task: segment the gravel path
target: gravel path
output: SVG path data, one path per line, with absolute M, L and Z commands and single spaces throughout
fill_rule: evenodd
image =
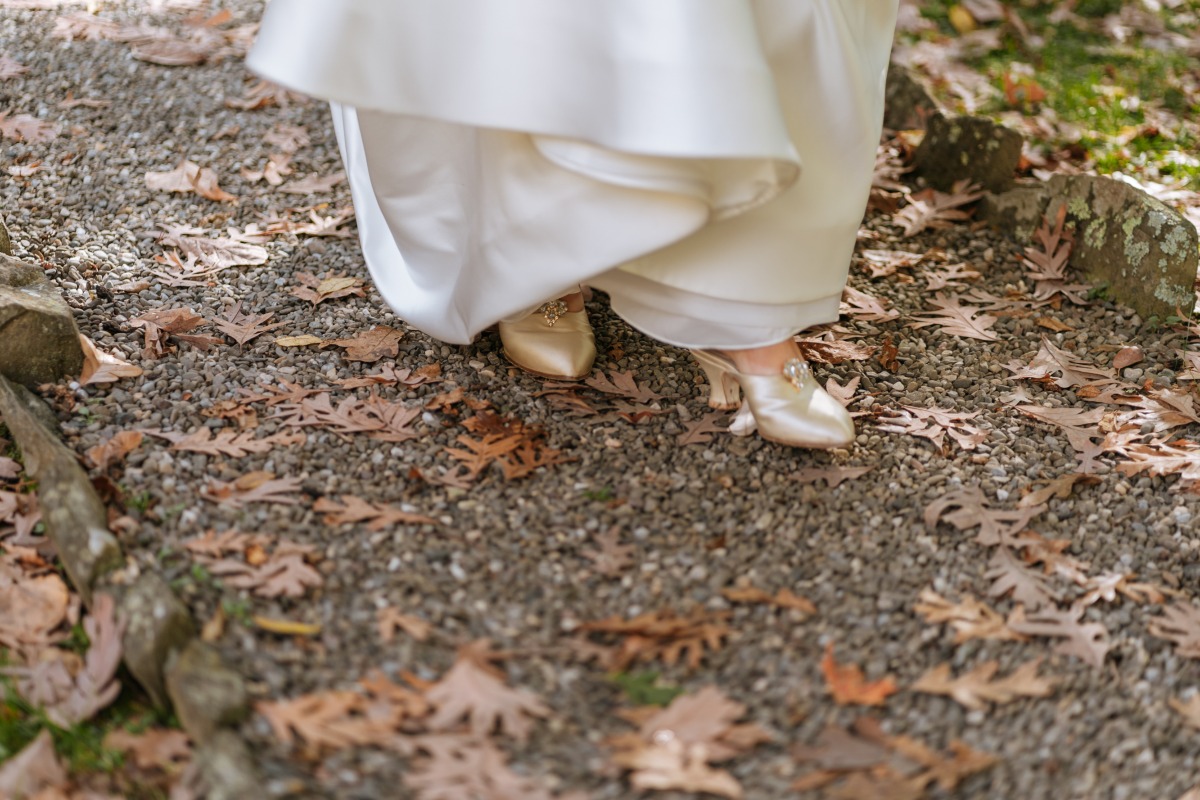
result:
M 705 444 L 678 445 L 685 424 L 706 414 L 701 374 L 685 353 L 645 339 L 610 313 L 601 295 L 590 304 L 604 371 L 627 371 L 662 396 L 660 412 L 632 422 L 613 412 L 575 417 L 553 406 L 540 381 L 516 372 L 504 361 L 494 332 L 469 347 L 448 347 L 410 329 L 400 341 L 397 368 L 441 364 L 443 382 L 411 388 L 378 387 L 380 397 L 417 406 L 456 385 L 500 413 L 545 429 L 547 443 L 572 459 L 509 482 L 494 467 L 467 490 L 425 481 L 447 467 L 468 406 L 423 411 L 414 441 L 390 443 L 311 428 L 306 442 L 240 458 L 188 455 L 150 437 L 114 472 L 132 520 L 120 530 L 126 552 L 173 582 L 200 621 L 234 608 L 217 643 L 263 701 L 348 686 L 374 668 L 435 680 L 452 663 L 455 646 L 483 636 L 515 655 L 504 663 L 509 683 L 535 690 L 554 712 L 525 746 L 504 745 L 514 764 L 600 799 L 635 795 L 608 762 L 602 739 L 629 728 L 613 715 L 623 696 L 598 666 L 578 662 L 568 636 L 580 622 L 666 608 L 731 610 L 732 637 L 695 670 L 657 665 L 666 680 L 690 690 L 716 683 L 776 737 L 729 765 L 751 799 L 799 796 L 787 786 L 807 769 L 790 751 L 831 724 L 849 725 L 864 709 L 834 704 L 819 666 L 826 645 L 876 678 L 891 674 L 903 689 L 873 713 L 886 729 L 943 749 L 955 739 L 1000 758 L 995 767 L 931 798 L 1177 798 L 1197 782 L 1196 734 L 1167 703 L 1195 691 L 1199 666 L 1148 630 L 1160 607 L 1126 601 L 1092 606 L 1085 617 L 1106 627 L 1113 645 L 1101 669 L 1054 653 L 1051 640 L 954 642 L 950 627 L 928 623 L 913 609 L 924 588 L 954 599 L 987 594 L 990 549 L 974 541 L 976 530 L 924 523 L 926 506 L 955 490 L 976 486 L 994 508 L 1013 509 L 1024 492 L 1077 469 L 1064 432 L 1023 415 L 1004 402 L 1020 389 L 1039 405 L 1093 407 L 1071 391 L 1013 378 L 1004 365 L 1033 358 L 1043 338 L 1105 368 L 1121 346 L 1140 344 L 1146 357 L 1125 374 L 1129 381 L 1187 389 L 1174 375 L 1186 335 L 1149 326 L 1109 301 L 998 319 L 993 343 L 906 326 L 928 296 L 919 266 L 911 283 L 853 272 L 852 285 L 891 301 L 902 317 L 889 322 L 842 321 L 854 342 L 898 347 L 892 370 L 873 358 L 817 368 L 822 379 L 859 380 L 859 436 L 852 449 L 827 454 L 794 450 L 721 433 Z M 42 262 L 76 310 L 80 328 L 100 346 L 143 367 L 143 377 L 59 392 L 56 402 L 68 441 L 81 453 L 126 429 L 222 429 L 221 404 L 284 379 L 341 398 L 368 394 L 332 384 L 382 367 L 348 361 L 340 348 L 280 348 L 275 336 L 353 337 L 378 324 L 405 329 L 374 292 L 312 304 L 290 294 L 298 273 L 368 277 L 354 238 L 272 237 L 265 265 L 228 268 L 200 286 L 170 286 L 157 277 L 162 225 L 192 225 L 216 235 L 317 203 L 325 216 L 350 203 L 345 183 L 317 196 L 289 195 L 239 177 L 241 169 L 262 170 L 272 149 L 262 137 L 280 124 L 305 126 L 312 142 L 295 152 L 290 180 L 340 169 L 333 133 L 320 103 L 242 110 L 225 106 L 254 84 L 237 57 L 198 67 L 165 67 L 134 60 L 126 42 L 54 39 L 55 16 L 80 7 L 0 11 L 0 51 L 30 70 L 0 82 L 4 109 L 58 122 L 63 133 L 47 144 L 3 142 L 4 167 L 42 162 L 40 171 L 0 182 L 17 256 Z M 1091 484 L 1051 501 L 1029 526 L 1047 539 L 1063 539 L 1091 576 L 1116 570 L 1193 597 L 1200 572 L 1193 533 L 1200 497 L 1171 490 L 1176 478 L 1125 477 L 1104 456 Z M 264 533 L 313 547 L 325 585 L 299 599 L 263 599 L 212 580 L 181 545 L 204 531 Z M 244 727 L 276 795 L 355 798 L 400 797 L 407 760 L 379 749 L 348 750 L 311 761 L 281 745 L 257 714 Z M 885 215 L 865 227 L 863 247 L 923 252 L 934 247 L 984 274 L 976 286 L 997 295 L 1028 292 L 1019 245 L 964 225 L 903 240 Z M 1055 695 L 972 712 L 946 698 L 907 690 L 928 668 L 949 661 L 957 673 L 995 658 L 1006 672 L 1037 656 L 1060 682 Z M 132 319 L 151 310 L 187 307 L 211 321 L 235 302 L 283 326 L 241 347 L 226 341 L 205 352 L 183 343 L 161 358 L 147 359 Z M 879 430 L 879 414 L 903 405 L 970 411 L 986 438 L 973 450 Z M 294 505 L 257 504 L 236 508 L 203 500 L 206 485 L 256 470 L 301 480 Z M 396 505 L 439 522 L 378 530 L 325 524 L 312 503 L 344 495 Z M 174 168 L 184 156 L 216 171 L 237 204 L 147 190 L 143 174 Z M 816 604 L 814 616 L 726 602 L 720 591 L 734 585 L 790 589 Z M 437 633 L 421 644 L 402 634 L 385 645 L 376 628 L 378 608 L 387 606 L 429 621 Z M 615 528 L 633 549 L 633 565 L 606 576 L 590 555 L 598 535 Z M 250 613 L 321 625 L 315 637 L 282 637 L 251 625 Z M 832 486 L 810 471 L 869 466 L 870 472 Z M 101 16 L 123 22 L 141 19 L 134 4 L 105 3 Z M 260 402 L 258 436 L 289 430 Z M 232 2 L 236 23 L 254 20 L 258 3 Z M 1045 312 L 1070 329 L 1052 334 L 1035 321 Z M 110 104 L 61 108 L 69 94 Z M 599 407 L 605 396 L 585 387 L 577 395 Z M 157 21 L 179 28 L 179 14 L 165 10 Z M 1008 598 L 988 601 L 1005 614 L 1014 606 Z

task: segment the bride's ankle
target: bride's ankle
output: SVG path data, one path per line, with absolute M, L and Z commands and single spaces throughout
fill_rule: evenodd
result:
M 727 349 L 719 351 L 732 360 L 737 370 L 744 374 L 756 374 L 765 375 L 778 374 L 788 360 L 802 357 L 798 346 L 792 338 L 785 341 L 770 345 L 745 349 Z
M 574 312 L 583 311 L 585 307 L 584 302 L 584 297 L 582 291 L 577 291 L 559 297 L 558 300 L 565 303 L 569 312 Z

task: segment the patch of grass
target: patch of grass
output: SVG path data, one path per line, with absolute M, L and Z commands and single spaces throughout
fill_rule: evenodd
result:
M 1200 190 L 1200 140 L 1186 125 L 1174 130 L 1156 130 L 1147 122 L 1146 106 L 1159 106 L 1182 120 L 1200 118 L 1200 105 L 1189 98 L 1183 84 L 1194 71 L 1194 59 L 1179 51 L 1142 46 L 1136 36 L 1121 44 L 1096 31 L 1082 30 L 1070 23 L 1051 23 L 1048 18 L 1059 2 L 1023 3 L 1018 10 L 1030 31 L 1044 41 L 1034 52 L 1011 32 L 1005 35 L 1001 49 L 978 56 L 967 64 L 988 78 L 999 91 L 999 96 L 979 111 L 995 115 L 1013 109 L 1004 93 L 1005 76 L 1014 76 L 1014 63 L 1028 64 L 1033 70 L 1032 80 L 1045 91 L 1046 97 L 1037 103 L 1025 103 L 1017 108 L 1024 114 L 1036 114 L 1043 108 L 1050 108 L 1059 120 L 1077 127 L 1081 136 L 1076 146 L 1086 151 L 1100 174 L 1118 172 L 1149 173 L 1148 178 L 1183 180 Z M 949 9 L 955 4 L 946 0 L 931 0 L 924 5 L 923 14 L 938 24 L 941 36 L 957 36 L 949 22 Z M 1119 11 L 1122 0 L 1080 0 L 1075 13 L 1091 20 Z
M 583 496 L 587 499 L 592 501 L 607 502 L 613 499 L 615 495 L 611 486 L 605 486 L 595 489 L 583 490 Z
M 109 732 L 122 729 L 136 733 L 152 726 L 169 724 L 171 720 L 153 707 L 136 691 L 125 691 L 117 701 L 94 719 L 64 729 L 54 725 L 41 710 L 32 706 L 17 693 L 12 678 L 0 676 L 0 764 L 24 749 L 44 729 L 49 731 L 58 756 L 72 779 L 85 779 L 89 776 L 102 775 L 113 777 L 120 786 L 121 796 L 135 800 L 162 800 L 167 794 L 158 787 L 147 786 L 125 774 L 125 757 L 121 752 L 105 748 L 103 742 Z M 122 682 L 127 686 L 133 683 L 127 676 Z M 6 661 L 0 653 L 0 664 Z
M 684 692 L 683 688 L 674 685 L 661 683 L 659 673 L 651 670 L 632 673 L 623 672 L 612 675 L 609 679 L 621 689 L 632 704 L 639 706 L 651 705 L 664 707 Z
M 228 618 L 236 621 L 245 627 L 253 627 L 253 609 L 250 603 L 246 600 L 242 598 L 227 598 L 222 600 L 222 609 Z
M 141 515 L 145 515 L 154 503 L 153 495 L 147 489 L 133 494 L 126 494 L 126 509 L 136 511 Z

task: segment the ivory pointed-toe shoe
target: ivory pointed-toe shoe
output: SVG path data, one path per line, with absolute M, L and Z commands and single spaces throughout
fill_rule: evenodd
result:
M 565 380 L 578 380 L 590 374 L 596 355 L 594 334 L 585 311 L 570 312 L 565 302 L 555 300 L 547 303 L 517 322 L 501 321 L 498 326 L 505 355 L 516 366 L 526 371 L 542 377 Z
M 776 375 L 741 374 L 727 356 L 711 350 L 692 350 L 693 355 L 706 373 L 711 387 L 709 406 L 726 410 L 738 408 L 740 390 L 744 394 L 761 436 L 769 441 L 792 446 L 819 449 L 827 449 L 847 446 L 854 440 L 855 430 L 852 418 L 839 402 L 820 387 L 807 362 L 798 358 L 790 359 Z

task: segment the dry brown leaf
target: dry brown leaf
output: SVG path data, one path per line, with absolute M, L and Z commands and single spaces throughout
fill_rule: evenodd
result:
M 1044 316 L 1034 319 L 1035 324 L 1042 328 L 1055 332 L 1067 332 L 1076 330 L 1069 325 L 1051 317 Z
M 290 636 L 314 636 L 320 633 L 322 629 L 319 624 L 307 623 L 293 620 L 272 618 L 254 614 L 252 621 L 257 628 L 276 634 Z
M 384 326 L 377 326 L 352 338 L 325 340 L 321 345 L 322 349 L 332 346 L 345 348 L 345 360 L 372 363 L 386 357 L 395 357 L 398 353 L 398 342 L 405 335 L 404 331 Z
M 584 633 L 604 633 L 624 637 L 618 648 L 611 653 L 611 660 L 606 666 L 613 671 L 625 671 L 633 662 L 660 659 L 670 666 L 678 662 L 682 656 L 690 670 L 698 668 L 706 650 L 716 651 L 732 631 L 725 623 L 729 615 L 721 612 L 712 612 L 696 607 L 686 617 L 668 609 L 644 613 L 627 620 L 616 616 L 601 620 L 585 623 L 578 628 Z
M 211 168 L 202 168 L 185 157 L 175 169 L 162 172 L 146 172 L 145 177 L 145 186 L 152 191 L 165 191 L 181 193 L 194 193 L 211 200 L 225 202 L 238 200 L 235 196 L 219 188 L 217 174 Z
M 707 444 L 711 442 L 714 434 L 727 433 L 729 420 L 727 413 L 717 411 L 706 414 L 700 418 L 684 423 L 684 430 L 676 439 L 677 445 L 684 446 L 694 444 Z M 594 412 L 589 405 L 588 410 Z
M 977 201 L 984 194 L 975 185 L 968 185 L 968 181 L 961 181 L 953 186 L 950 193 L 943 193 L 930 188 L 909 196 L 909 204 L 893 217 L 894 221 L 903 227 L 902 237 L 907 238 L 913 236 L 928 228 L 937 229 L 947 228 L 970 219 L 975 210 L 966 211 L 963 207 Z
M 1018 605 L 1009 617 L 1008 625 L 1012 630 L 1029 636 L 1059 638 L 1064 640 L 1055 648 L 1055 652 L 1079 658 L 1097 669 L 1102 667 L 1107 653 L 1111 646 L 1107 630 L 1103 624 L 1093 622 L 1085 623 L 1080 621 L 1085 609 L 1081 606 L 1073 606 L 1068 609 L 1053 607 L 1044 608 L 1027 616 L 1023 607 Z M 1155 630 L 1151 624 L 1151 634 Z
M 721 590 L 722 596 L 731 602 L 766 605 L 782 608 L 796 610 L 809 615 L 816 613 L 817 609 L 810 601 L 796 594 L 785 588 L 778 590 L 774 596 L 759 588 L 748 586 L 746 587 L 727 587 Z
M 385 643 L 391 642 L 397 630 L 401 630 L 417 641 L 426 641 L 433 629 L 431 624 L 417 617 L 405 614 L 392 607 L 384 607 L 377 610 L 377 626 L 381 640 Z
M 113 464 L 121 461 L 141 444 L 144 437 L 140 431 L 123 431 L 114 435 L 100 444 L 88 449 L 84 455 L 93 467 L 105 472 Z
M 59 132 L 59 126 L 27 114 L 20 114 L 10 117 L 8 111 L 0 112 L 0 138 L 6 138 L 19 142 L 23 141 L 36 144 L 49 142 L 56 138 Z
M 143 353 L 146 358 L 157 358 L 166 354 L 168 337 L 173 337 L 189 343 L 201 350 L 206 350 L 212 345 L 221 344 L 222 340 L 208 336 L 188 333 L 196 328 L 207 323 L 205 319 L 197 315 L 189 308 L 154 309 L 130 320 L 128 324 L 132 328 L 142 328 L 144 332 L 144 344 Z
M 1170 590 L 1164 589 L 1145 583 L 1131 581 L 1136 576 L 1132 573 L 1106 573 L 1101 575 L 1089 577 L 1084 585 L 1088 592 L 1076 602 L 1085 606 L 1093 605 L 1101 600 L 1110 603 L 1116 602 L 1118 595 L 1123 596 L 1135 603 L 1160 604 L 1164 602 L 1166 593 L 1179 594 Z
M 840 310 L 840 314 L 849 316 L 859 320 L 871 322 L 880 322 L 893 320 L 899 317 L 899 310 L 886 308 L 890 303 L 853 288 L 848 285 L 844 288 Z
M 303 285 L 291 289 L 290 294 L 310 303 L 314 306 L 327 300 L 351 296 L 365 297 L 364 283 L 362 279 L 341 275 L 337 275 L 321 279 L 309 273 L 296 273 L 295 279 Z
M 1043 338 L 1039 351 L 1028 365 L 1024 365 L 1019 362 L 1011 362 L 1007 367 L 1016 379 L 1029 379 L 1047 382 L 1064 389 L 1098 383 L 1107 385 L 1115 382 L 1116 378 L 1113 370 L 1096 367 L 1074 356 Z M 1051 377 L 1056 373 L 1060 374 L 1058 378 Z
M 909 323 L 908 327 L 920 328 L 937 325 L 941 332 L 960 337 L 988 341 L 996 341 L 999 337 L 989 329 L 997 321 L 997 317 L 986 314 L 979 308 L 962 304 L 960 295 L 949 295 L 939 292 L 926 301 L 934 307 L 936 311 L 913 317 L 918 321 Z
M 824 337 L 795 337 L 795 341 L 805 359 L 820 364 L 836 365 L 851 361 L 865 361 L 870 359 L 877 350 L 876 346 L 860 344 L 842 339 L 836 339 L 828 335 Z
M 599 545 L 598 549 L 584 550 L 583 555 L 592 560 L 594 567 L 598 573 L 606 577 L 615 577 L 626 571 L 634 562 L 633 554 L 636 549 L 633 545 L 626 545 L 620 544 L 620 526 L 613 526 L 605 532 L 595 536 L 594 541 Z
M 237 266 L 254 266 L 265 264 L 269 257 L 268 251 L 260 245 L 246 239 L 243 234 L 227 237 L 210 237 L 204 229 L 175 225 L 162 225 L 164 231 L 158 241 L 166 247 L 174 247 L 188 259 L 187 265 L 179 261 L 177 255 L 167 260 L 177 268 L 174 276 L 186 279 L 206 279 L 210 276 L 226 269 Z
M 80 385 L 114 382 L 123 378 L 137 377 L 143 374 L 142 369 L 113 355 L 100 351 L 89 338 L 81 334 L 80 339 L 84 354 L 84 364 L 79 380 Z
M 997 549 L 989 563 L 989 569 L 984 576 L 993 582 L 988 591 L 988 597 L 998 598 L 1011 594 L 1013 599 L 1031 609 L 1036 609 L 1051 605 L 1061 599 L 1061 592 L 1049 585 L 1043 576 L 1031 570 L 1006 547 L 1001 546 Z
M 397 369 L 396 364 L 387 364 L 383 366 L 380 372 L 368 374 L 346 379 L 333 379 L 335 383 L 346 389 L 353 389 L 373 386 L 388 385 L 402 385 L 408 387 L 414 387 L 439 382 L 442 380 L 441 364 L 435 363 L 422 367 Z
M 988 661 L 956 678 L 951 678 L 951 666 L 947 663 L 931 668 L 909 688 L 913 691 L 945 695 L 967 708 L 975 710 L 986 710 L 990 704 L 1003 705 L 1022 697 L 1045 697 L 1051 694 L 1056 682 L 1049 678 L 1039 678 L 1037 674 L 1042 659 L 1035 659 L 1020 666 L 1006 677 L 998 679 L 994 677 L 1000 665 L 995 661 Z
M 303 433 L 282 432 L 255 439 L 253 431 L 239 431 L 228 429 L 214 430 L 206 426 L 201 426 L 189 434 L 149 429 L 144 429 L 143 433 L 172 442 L 170 450 L 200 453 L 211 456 L 223 456 L 238 458 L 252 454 L 268 452 L 276 447 L 303 444 L 307 438 Z
M 160 728 L 151 728 L 135 734 L 123 729 L 112 729 L 104 738 L 104 747 L 132 755 L 134 763 L 141 769 L 175 770 L 191 758 L 191 745 L 188 735 L 181 730 Z
M 1181 699 L 1172 698 L 1168 700 L 1168 704 L 1171 708 L 1182 716 L 1187 724 L 1193 728 L 1200 729 L 1200 695 L 1192 695 L 1189 699 L 1185 701 Z
M 821 664 L 821 669 L 826 681 L 826 685 L 837 704 L 841 705 L 854 704 L 874 706 L 882 706 L 888 697 L 898 691 L 898 686 L 890 676 L 871 682 L 867 681 L 860 667 L 854 664 L 842 665 L 834 661 L 834 644 L 828 643 Z
M 0 646 L 23 650 L 25 645 L 38 645 L 47 643 L 51 633 L 66 620 L 69 606 L 70 592 L 59 574 L 52 573 L 36 576 L 23 575 L 20 571 L 10 573 L 0 567 Z
M 406 511 L 396 507 L 375 503 L 350 495 L 341 495 L 337 502 L 328 498 L 319 498 L 313 505 L 313 512 L 324 514 L 323 522 L 330 525 L 366 523 L 367 530 L 374 532 L 382 530 L 401 524 L 419 525 L 423 524 L 438 525 L 438 521 L 428 516 Z
M 323 576 L 306 562 L 304 549 L 295 549 L 294 544 L 291 549 L 283 545 L 269 556 L 262 555 L 256 558 L 254 549 L 246 552 L 246 563 L 228 559 L 207 563 L 207 569 L 211 574 L 221 579 L 225 585 L 234 588 L 251 590 L 257 596 L 272 598 L 283 596 L 295 598 L 302 597 L 311 588 L 321 587 L 324 581 Z
M 238 99 L 225 99 L 224 103 L 226 107 L 244 110 L 254 110 L 274 106 L 285 108 L 293 103 L 302 104 L 309 102 L 309 98 L 302 94 L 285 88 L 266 80 L 258 80 L 246 90 L 245 96 Z
M 29 71 L 29 69 L 20 63 L 5 55 L 0 54 L 0 80 L 4 80 L 21 75 Z
M 377 744 L 390 738 L 404 715 L 391 706 L 382 709 L 370 703 L 365 695 L 355 691 L 341 690 L 316 693 L 287 700 L 260 702 L 254 707 L 269 723 L 276 737 L 285 744 L 292 745 L 302 741 L 313 754 L 347 747 Z
M 964 450 L 973 450 L 987 439 L 988 433 L 968 423 L 983 412 L 954 412 L 947 409 L 901 406 L 901 410 L 886 410 L 879 417 L 881 431 L 905 434 L 927 439 L 944 452 L 946 434 Z
M 1018 503 L 1018 507 L 1025 508 L 1042 505 L 1048 502 L 1051 498 L 1066 499 L 1070 496 L 1076 484 L 1095 485 L 1101 482 L 1097 477 L 1080 473 L 1072 473 L 1053 479 L 1046 487 L 1026 493 Z
M 928 588 L 920 592 L 920 602 L 914 605 L 914 610 L 930 623 L 948 623 L 956 632 L 954 643 L 958 644 L 973 639 L 993 639 L 1013 641 L 1020 641 L 1026 638 L 1008 628 L 1003 617 L 984 603 L 968 595 L 958 603 L 953 603 Z
M 242 302 L 240 299 L 235 305 L 230 307 L 223 318 L 212 320 L 212 324 L 235 341 L 239 345 L 244 345 L 261 335 L 271 330 L 281 327 L 287 323 L 280 322 L 267 324 L 274 315 L 274 311 L 256 316 L 241 313 Z
M 1165 607 L 1162 616 L 1150 618 L 1149 631 L 1153 636 L 1169 640 L 1175 644 L 1177 655 L 1186 658 L 1200 658 L 1200 609 L 1189 603 L 1181 603 Z
M 543 718 L 549 716 L 550 710 L 534 693 L 522 688 L 510 689 L 485 660 L 488 646 L 487 640 L 480 640 L 460 650 L 454 665 L 435 685 L 425 692 L 425 698 L 437 708 L 427 721 L 430 730 L 443 732 L 456 729 L 466 722 L 474 736 L 483 737 L 498 731 L 523 743 L 528 739 L 532 729 L 530 718 Z
M 317 194 L 329 192 L 335 187 L 346 180 L 346 174 L 343 170 L 329 175 L 323 176 L 313 174 L 299 180 L 295 180 L 278 188 L 280 192 L 292 194 Z
M 319 337 L 312 335 L 301 335 L 297 336 L 288 336 L 275 339 L 273 343 L 282 347 L 300 347 L 320 344 L 324 341 Z
M 284 478 L 276 479 L 271 472 L 256 471 L 244 475 L 232 482 L 213 480 L 201 492 L 201 496 L 213 502 L 226 504 L 237 509 L 254 502 L 294 505 L 301 501 L 294 495 L 300 492 L 302 481 L 298 478 Z
M 587 378 L 584 384 L 603 393 L 617 395 L 628 399 L 635 403 L 650 404 L 662 399 L 663 396 L 643 386 L 639 386 L 631 371 L 622 372 L 613 370 L 606 375 L 602 372 Z
M 63 796 L 57 791 L 65 789 L 68 783 L 67 774 L 57 757 L 49 729 L 43 728 L 30 743 L 0 766 L 0 797 L 13 798 L 53 798 Z
M 980 489 L 974 486 L 947 492 L 929 504 L 924 511 L 924 521 L 927 528 L 933 531 L 939 521 L 951 524 L 956 530 L 963 531 L 978 525 L 980 529 L 974 541 L 985 546 L 1005 545 L 1011 547 L 1022 547 L 1030 540 L 1022 535 L 1030 521 L 1046 510 L 1044 506 L 1032 506 L 1015 510 L 991 509 Z
M 199 557 L 216 559 L 224 556 L 229 553 L 242 552 L 250 546 L 254 538 L 249 535 L 231 529 L 218 534 L 212 529 L 208 529 L 203 535 L 183 541 L 183 548 Z
M 416 800 L 579 800 L 587 799 L 576 792 L 555 796 L 537 780 L 514 772 L 506 762 L 504 754 L 487 739 L 452 734 L 448 735 L 424 735 L 405 740 L 403 753 L 418 754 L 403 779 L 406 786 L 416 792 Z

